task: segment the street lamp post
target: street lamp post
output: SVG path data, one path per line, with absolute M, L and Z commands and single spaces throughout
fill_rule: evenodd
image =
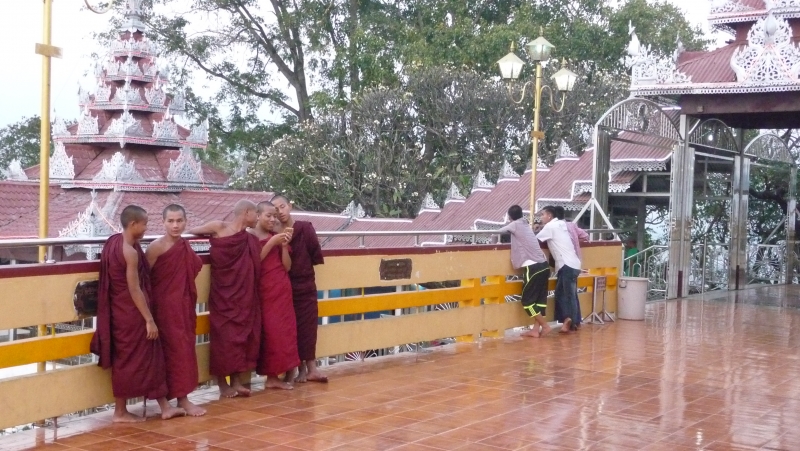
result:
M 532 145 L 531 170 L 530 205 L 530 223 L 532 228 L 534 223 L 533 218 L 535 211 L 535 185 L 538 154 L 538 143 L 545 135 L 540 130 L 541 97 L 544 90 L 548 90 L 550 107 L 557 112 L 563 110 L 566 93 L 572 91 L 577 78 L 576 74 L 562 66 L 562 68 L 551 77 L 556 83 L 556 90 L 562 94 L 560 106 L 556 107 L 554 101 L 554 95 L 552 89 L 547 85 L 542 86 L 542 63 L 548 61 L 555 47 L 542 36 L 527 44 L 527 51 L 531 60 L 535 61 L 535 74 L 533 96 Z M 514 44 L 512 43 L 511 52 L 499 60 L 498 63 L 502 77 L 507 80 L 517 80 L 525 63 L 514 52 Z M 532 81 L 528 81 L 523 86 L 519 100 L 514 99 L 509 85 L 509 95 L 512 101 L 519 104 L 524 101 L 525 93 Z
M 42 82 L 41 89 L 40 162 L 39 209 L 38 234 L 39 238 L 47 238 L 48 230 L 49 176 L 50 133 L 51 135 L 50 120 L 51 74 L 51 57 L 60 58 L 62 50 L 58 47 L 53 46 L 51 42 L 52 22 L 52 0 L 43 0 L 43 42 L 35 44 L 35 53 L 42 55 Z M 109 3 L 98 6 L 92 6 L 88 0 L 83 0 L 88 9 L 98 14 L 102 14 L 109 11 L 111 7 Z M 47 250 L 46 246 L 39 246 L 38 262 L 45 262 L 47 258 Z

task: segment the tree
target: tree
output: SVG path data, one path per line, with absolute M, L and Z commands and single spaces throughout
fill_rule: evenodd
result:
M 503 159 L 475 157 L 486 150 L 520 159 L 516 168 L 521 171 L 530 154 L 530 104 L 514 105 L 497 79 L 496 62 L 514 41 L 519 48 L 543 31 L 557 48 L 552 62 L 544 69 L 547 78 L 559 68 L 562 58 L 582 79 L 559 114 L 543 108 L 542 125 L 546 135 L 538 152 L 550 160 L 563 139 L 580 152 L 586 144 L 591 127 L 607 108 L 625 95 L 628 81 L 620 61 L 628 40 L 628 21 L 635 23 L 641 41 L 652 44 L 652 53 L 668 56 L 674 49 L 674 36 L 680 35 L 688 50 L 705 47 L 698 27 L 691 27 L 677 9 L 668 3 L 630 0 L 611 7 L 606 1 L 543 0 L 535 3 L 518 0 L 399 0 L 393 3 L 377 0 L 271 0 L 267 3 L 254 0 L 192 0 L 192 11 L 175 16 L 157 13 L 146 19 L 168 55 L 179 56 L 189 63 L 183 74 L 188 76 L 193 68 L 221 86 L 212 97 L 203 99 L 192 89 L 186 89 L 190 117 L 208 117 L 212 126 L 211 141 L 204 158 L 223 164 L 244 158 L 252 162 L 252 178 L 269 173 L 267 181 L 251 178 L 241 182 L 246 186 L 270 185 L 281 191 L 299 190 L 295 198 L 307 208 L 341 207 L 343 192 L 372 206 L 372 214 L 413 214 L 410 194 L 432 192 L 440 198 L 452 180 L 463 186 L 478 169 L 496 173 Z M 346 189 L 334 190 L 327 199 L 287 184 L 306 180 L 309 174 L 292 175 L 286 164 L 269 160 L 278 154 L 309 167 L 333 167 L 324 159 L 339 155 L 350 169 Z M 422 180 L 402 179 L 398 182 L 384 177 L 406 177 L 385 171 L 385 161 L 398 161 L 399 149 L 414 153 L 415 146 L 420 155 L 408 176 L 422 176 Z M 451 87 L 468 83 L 458 77 L 467 74 L 487 83 L 474 93 Z M 364 108 L 374 117 L 388 118 L 375 127 L 359 119 Z M 274 125 L 263 121 L 263 109 L 272 108 L 271 119 Z M 266 162 L 286 169 L 283 175 L 265 167 Z M 514 132 L 489 133 L 487 124 Z M 530 81 L 533 65 L 528 65 L 521 79 Z M 268 146 L 283 136 L 278 150 L 270 151 Z M 376 181 L 365 181 L 362 175 L 375 173 Z M 371 101 L 388 95 L 383 104 Z M 412 98 L 399 98 L 404 89 Z M 455 78 L 435 77 L 436 72 Z M 158 6 L 167 0 L 153 0 Z M 444 109 L 464 109 L 453 113 Z
M 301 208 L 321 210 L 342 210 L 352 199 L 362 204 L 371 215 L 413 217 L 425 193 L 433 193 L 440 201 L 451 182 L 465 187 L 478 169 L 490 168 L 491 172 L 498 173 L 504 160 L 515 162 L 520 170 L 524 169 L 524 156 L 529 150 L 519 144 L 527 139 L 527 124 L 517 105 L 509 102 L 503 89 L 498 89 L 497 82 L 488 81 L 471 71 L 444 71 L 433 69 L 410 71 L 404 84 L 397 88 L 377 88 L 365 90 L 346 109 L 338 108 L 319 115 L 315 122 L 301 125 L 298 131 L 263 149 L 242 185 L 252 189 L 283 190 L 299 201 Z
M 40 144 L 40 119 L 37 115 L 32 117 L 22 118 L 21 120 L 0 129 L 0 169 L 6 170 L 13 160 L 17 160 L 23 168 L 37 164 L 39 160 Z M 0 172 L 0 178 L 4 178 L 2 172 Z

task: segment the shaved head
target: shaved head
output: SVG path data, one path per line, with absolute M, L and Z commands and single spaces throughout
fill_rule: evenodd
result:
M 139 222 L 147 218 L 147 212 L 141 207 L 134 205 L 129 205 L 122 210 L 120 217 L 120 222 L 123 228 L 123 229 L 127 229 L 131 223 L 135 222 Z
M 277 195 L 273 196 L 270 202 L 274 204 L 282 200 L 284 203 L 289 204 L 291 203 L 287 196 L 286 196 L 282 194 L 275 194 Z
M 246 199 L 242 199 L 237 202 L 234 207 L 234 214 L 237 218 L 243 215 L 250 210 L 256 211 L 256 205 L 252 202 Z
M 166 207 L 165 208 L 162 213 L 162 219 L 166 219 L 168 211 L 169 212 L 181 212 L 183 215 L 185 219 L 186 217 L 186 213 L 185 209 L 181 205 L 175 204 L 171 204 Z
M 263 201 L 259 203 L 258 202 L 256 211 L 259 215 L 263 212 L 266 207 L 274 207 L 274 204 L 270 201 Z

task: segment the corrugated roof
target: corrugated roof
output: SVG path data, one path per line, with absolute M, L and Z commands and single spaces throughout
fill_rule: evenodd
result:
M 97 192 L 95 201 L 99 208 L 104 211 L 109 222 L 118 227 L 116 222 L 121 211 L 125 206 L 133 204 L 138 205 L 147 210 L 151 219 L 158 217 L 165 206 L 172 203 L 180 204 L 187 210 L 188 228 L 210 221 L 229 219 L 232 215 L 232 207 L 239 199 L 249 199 L 255 202 L 271 198 L 272 193 L 239 191 L 184 191 L 177 193 L 139 192 L 125 192 L 102 190 Z M 0 204 L 0 238 L 23 237 L 38 237 L 38 185 L 3 181 L 0 185 L 0 198 L 12 200 Z M 53 238 L 90 205 L 92 199 L 90 190 L 84 189 L 63 190 L 55 185 L 50 187 L 49 219 L 49 235 Z M 160 227 L 151 224 L 152 233 L 160 233 Z
M 677 70 L 682 72 L 691 77 L 692 84 L 705 83 L 725 83 L 737 81 L 735 73 L 730 66 L 731 57 L 736 50 L 741 44 L 733 43 L 695 57 L 678 65 Z

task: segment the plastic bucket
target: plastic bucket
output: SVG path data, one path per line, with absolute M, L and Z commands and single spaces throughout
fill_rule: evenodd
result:
M 617 318 L 627 320 L 644 320 L 645 316 L 645 305 L 647 298 L 648 285 L 649 281 L 647 278 L 635 277 L 619 277 L 618 292 Z

